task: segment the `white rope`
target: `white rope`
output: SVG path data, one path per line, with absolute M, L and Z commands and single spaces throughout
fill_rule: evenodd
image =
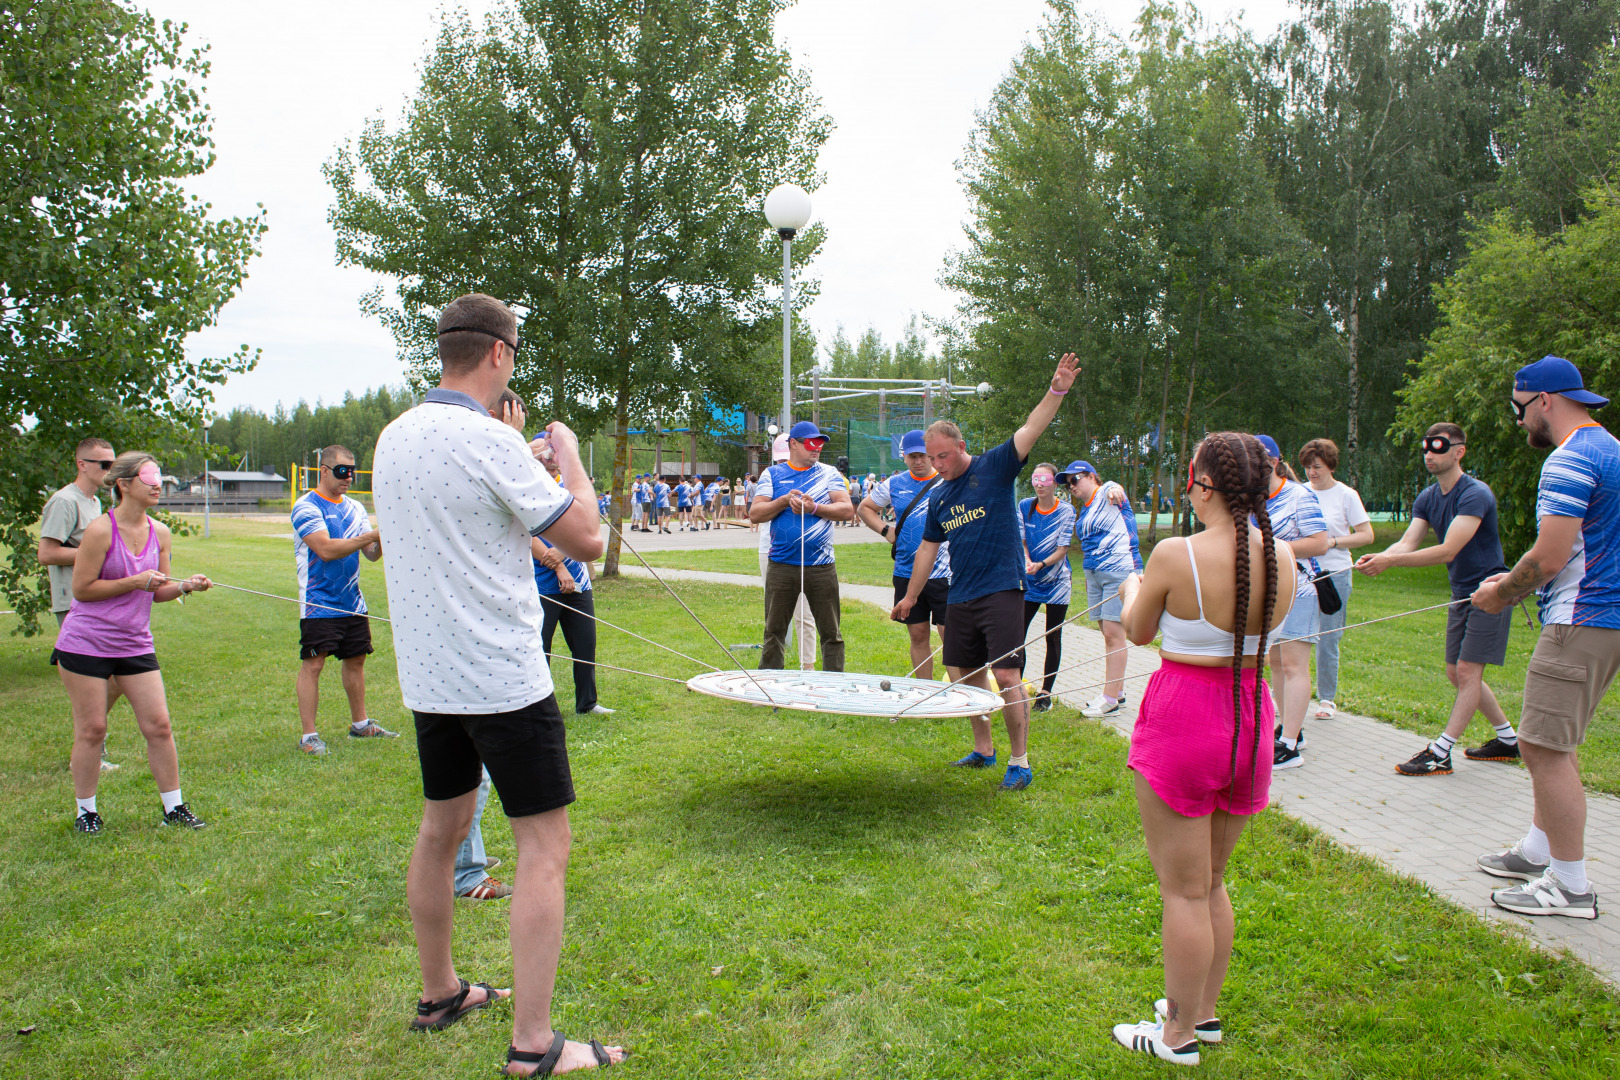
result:
M 546 652 L 547 659 L 561 658 L 588 665 L 637 675 L 645 677 L 678 683 L 684 686 L 687 680 L 659 675 L 587 660 L 560 653 Z
M 362 617 L 385 623 L 390 623 L 389 619 L 363 612 L 353 611 L 299 599 L 226 584 L 216 581 L 211 581 L 211 587 L 241 592 L 303 605 L 337 612 L 343 615 Z M 177 582 L 188 579 L 175 578 L 171 575 L 164 579 L 169 582 Z
M 657 572 L 629 543 L 622 532 L 609 523 L 609 530 L 619 537 L 622 545 L 634 555 L 651 576 L 662 585 L 687 613 L 722 651 L 729 663 L 736 662 L 731 652 L 664 579 L 659 576 Z M 746 668 L 742 669 L 765 698 L 775 704 L 775 701 Z
M 808 607 L 808 601 L 805 591 L 805 511 L 802 499 L 799 504 L 800 552 L 801 560 L 800 565 L 801 573 L 800 592 L 795 601 L 794 609 L 796 615 L 798 603 L 803 603 Z M 809 669 L 813 664 L 813 659 L 809 664 L 805 660 L 806 651 L 804 647 L 805 643 L 801 640 L 799 649 L 801 671 Z M 802 638 L 805 629 L 802 625 L 798 628 Z
M 562 607 L 591 619 L 603 625 L 627 634 L 649 644 L 713 671 L 723 670 L 677 650 L 607 621 L 594 614 L 569 605 L 560 604 L 556 605 Z M 541 597 L 542 601 L 548 598 L 548 594 Z M 560 593 L 554 595 L 569 595 Z

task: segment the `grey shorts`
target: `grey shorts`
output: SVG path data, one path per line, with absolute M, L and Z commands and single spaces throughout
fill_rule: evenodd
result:
M 1122 599 L 1118 594 L 1119 587 L 1131 572 L 1084 570 L 1086 590 L 1087 607 L 1091 620 L 1099 622 L 1106 621 L 1117 622 L 1121 621 Z
M 1549 624 L 1543 627 L 1528 666 L 1518 737 L 1529 743 L 1556 751 L 1573 752 L 1583 741 L 1590 721 L 1620 668 L 1620 629 Z
M 1499 666 L 1504 664 L 1514 611 L 1511 607 L 1495 615 L 1489 614 L 1468 603 L 1459 603 L 1448 609 L 1445 655 L 1445 663 L 1452 664 L 1463 662 Z

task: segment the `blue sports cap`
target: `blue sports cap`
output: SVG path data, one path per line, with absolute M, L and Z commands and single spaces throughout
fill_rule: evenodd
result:
M 1576 402 L 1593 407 L 1601 407 L 1609 403 L 1609 399 L 1593 393 L 1584 389 L 1584 381 L 1578 368 L 1568 360 L 1548 354 L 1540 360 L 1519 369 L 1515 374 L 1515 390 L 1521 392 L 1560 394 Z
M 901 441 L 901 454 L 926 453 L 926 445 L 924 433 L 921 429 L 912 429 L 903 435 Z
M 827 438 L 819 430 L 816 424 L 810 421 L 800 421 L 794 425 L 789 434 L 790 439 L 802 441 L 813 438 Z
M 1268 435 L 1262 434 L 1256 434 L 1254 437 L 1262 446 L 1270 457 L 1281 458 L 1282 456 L 1278 445 L 1274 439 Z
M 1088 461 L 1078 460 L 1073 461 L 1062 471 L 1056 474 L 1055 478 L 1058 483 L 1066 483 L 1075 476 L 1083 473 L 1097 476 L 1095 468 Z

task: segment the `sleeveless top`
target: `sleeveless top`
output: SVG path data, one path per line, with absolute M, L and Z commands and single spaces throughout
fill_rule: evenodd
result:
M 1191 656 L 1231 658 L 1234 631 L 1219 629 L 1205 617 L 1197 566 L 1190 543 L 1185 541 L 1184 545 L 1192 570 L 1195 592 L 1198 602 L 1199 618 L 1195 620 L 1184 619 L 1174 616 L 1167 610 L 1162 611 L 1159 623 L 1161 634 L 1160 651 Z M 1244 636 L 1243 655 L 1255 655 L 1259 650 L 1260 634 Z
M 135 591 L 99 601 L 82 601 L 75 597 L 58 635 L 55 648 L 63 652 L 107 658 L 142 656 L 154 653 L 154 644 L 150 629 L 153 594 L 144 590 Z M 112 539 L 98 577 L 102 580 L 119 580 L 159 568 L 159 545 L 154 524 L 150 523 L 147 543 L 139 555 L 132 553 L 124 542 L 114 515 L 110 512 L 106 515 L 112 530 Z

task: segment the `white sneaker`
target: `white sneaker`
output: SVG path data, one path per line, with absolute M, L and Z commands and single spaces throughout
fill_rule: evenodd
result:
M 1311 714 L 1312 718 L 1325 720 L 1334 718 L 1336 714 L 1336 704 L 1330 699 L 1319 701 Z
M 1145 1021 L 1135 1024 L 1120 1024 L 1113 1028 L 1113 1036 L 1119 1044 L 1131 1050 L 1143 1052 L 1174 1063 L 1195 1066 L 1199 1064 L 1200 1056 L 1196 1039 L 1178 1047 L 1171 1047 L 1162 1040 L 1163 1025 L 1155 1021 Z
M 591 709 L 586 711 L 584 715 L 606 715 L 615 713 L 617 711 L 597 703 Z
M 1113 714 L 1119 710 L 1119 702 L 1109 700 L 1105 695 L 1099 694 L 1096 698 L 1084 705 L 1080 711 L 1083 716 L 1095 718 Z

